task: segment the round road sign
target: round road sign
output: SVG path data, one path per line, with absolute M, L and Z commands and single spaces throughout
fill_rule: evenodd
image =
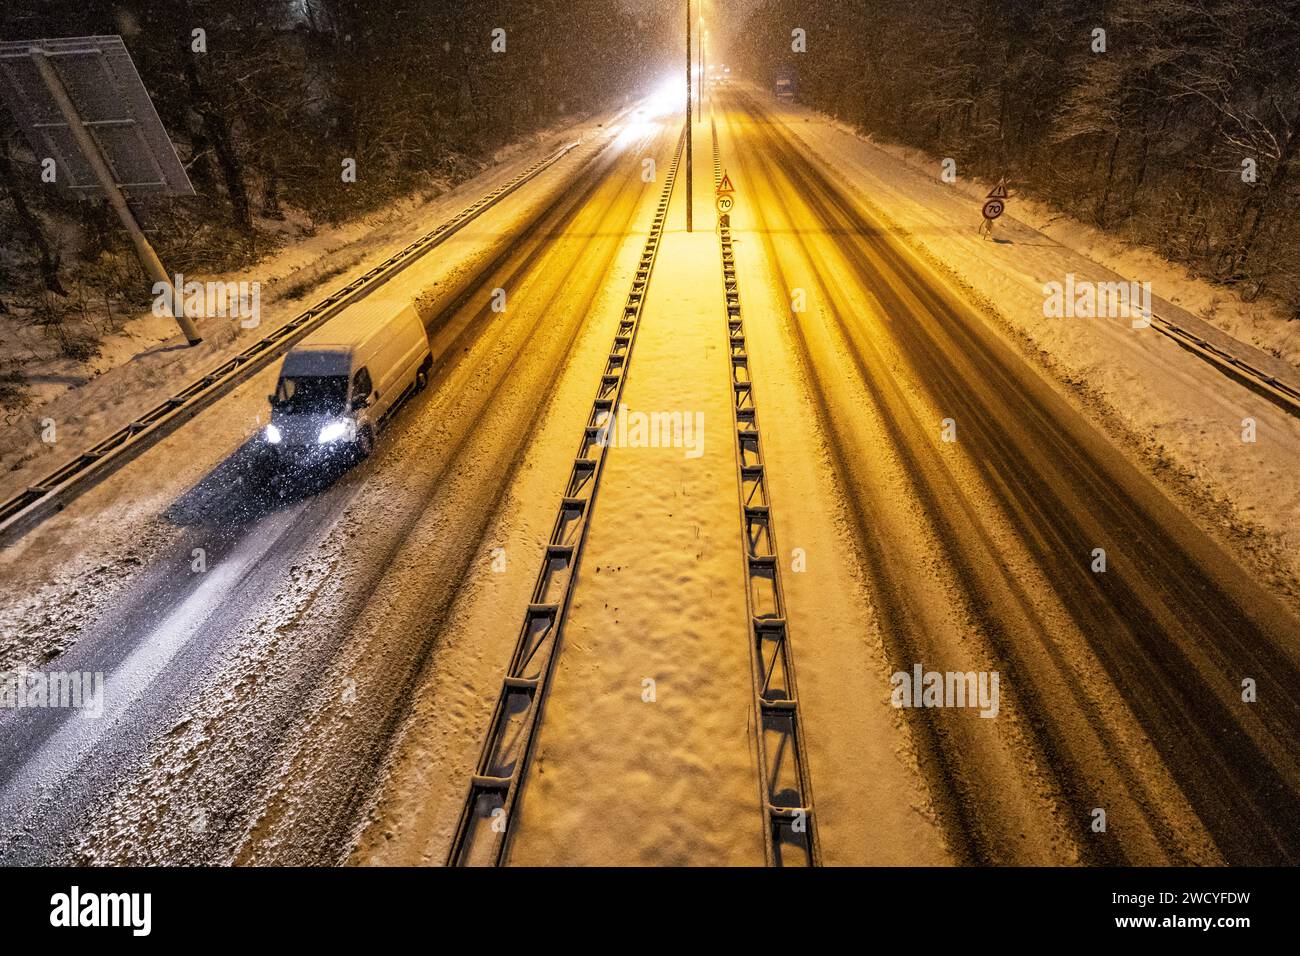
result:
M 716 201 L 716 205 L 717 211 L 721 214 L 727 214 L 732 210 L 734 203 L 731 195 L 725 194 L 718 194 Z
M 1003 214 L 1005 207 L 1004 202 L 999 199 L 989 199 L 984 205 L 982 211 L 984 218 L 991 221 L 997 219 Z

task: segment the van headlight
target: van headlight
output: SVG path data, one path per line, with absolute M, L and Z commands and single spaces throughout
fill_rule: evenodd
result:
M 279 444 L 282 439 L 282 434 L 279 428 L 274 424 L 268 424 L 265 429 L 264 434 L 266 441 L 271 444 Z
M 322 427 L 318 436 L 318 443 L 324 444 L 333 442 L 343 438 L 351 438 L 351 432 L 350 423 L 345 421 L 337 421 L 326 424 Z

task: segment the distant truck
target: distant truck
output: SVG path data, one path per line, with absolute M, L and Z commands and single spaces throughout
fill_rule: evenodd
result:
M 781 68 L 774 76 L 774 93 L 777 98 L 787 98 L 793 100 L 797 92 L 797 74 L 793 68 Z
M 433 363 L 425 327 L 411 301 L 366 297 L 301 340 L 286 354 L 274 394 L 270 395 L 271 419 L 262 436 L 267 449 L 278 458 L 303 465 L 323 461 L 346 449 L 354 460 L 369 456 L 380 428 L 403 400 L 426 386 Z

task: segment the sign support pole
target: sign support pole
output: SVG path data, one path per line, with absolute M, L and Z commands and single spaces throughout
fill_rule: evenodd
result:
M 686 75 L 687 81 L 686 94 L 686 176 L 685 193 L 686 215 L 686 229 L 688 233 L 693 232 L 692 209 L 692 185 L 693 171 L 692 148 L 692 80 L 691 47 L 691 0 L 686 1 Z
M 34 47 L 30 52 L 38 72 L 68 126 L 70 132 L 95 175 L 110 204 L 130 236 L 141 264 L 154 283 L 164 283 L 171 291 L 170 309 L 189 345 L 194 346 L 203 341 L 191 319 L 185 315 L 180 292 L 174 285 L 131 210 L 124 195 L 118 186 L 97 144 L 85 127 L 57 72 L 49 61 L 47 52 Z

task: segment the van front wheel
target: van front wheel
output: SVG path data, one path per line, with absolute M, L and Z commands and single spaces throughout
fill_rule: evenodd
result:
M 355 444 L 355 456 L 358 461 L 363 460 L 369 457 L 373 450 L 374 444 L 374 436 L 371 427 L 367 425 L 362 427 L 358 432 Z
M 419 368 L 415 380 L 415 392 L 421 392 L 427 387 L 429 379 L 430 363 L 427 362 Z

